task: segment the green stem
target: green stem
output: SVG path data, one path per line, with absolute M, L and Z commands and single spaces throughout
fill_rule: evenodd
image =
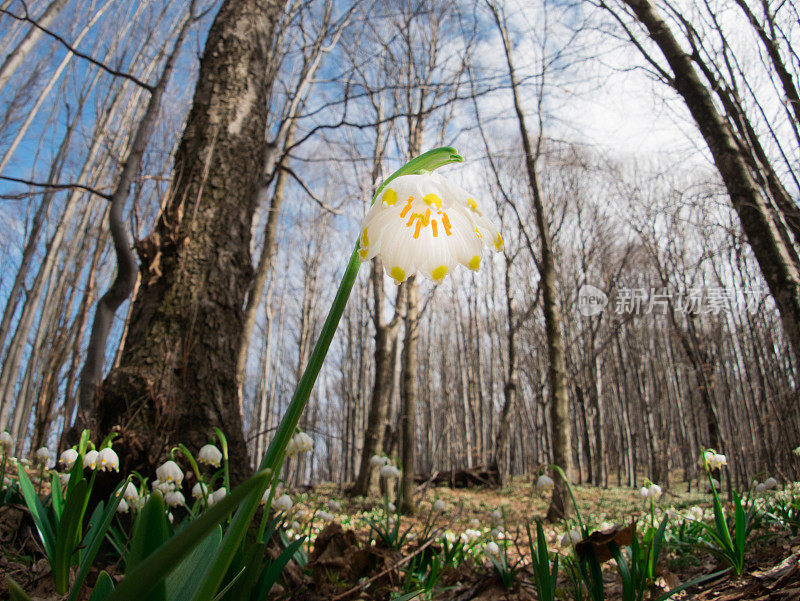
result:
M 559 474 L 566 486 L 576 513 L 581 530 L 581 534 L 585 537 L 587 533 L 584 523 L 570 484 L 563 470 L 558 465 L 550 465 L 549 468 L 555 470 Z

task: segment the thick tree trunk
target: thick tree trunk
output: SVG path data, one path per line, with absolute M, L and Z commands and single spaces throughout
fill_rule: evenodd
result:
M 171 445 L 181 442 L 195 450 L 207 441 L 212 426 L 220 426 L 228 438 L 232 478 L 237 482 L 247 475 L 249 467 L 237 397 L 236 359 L 243 319 L 244 298 L 253 273 L 249 248 L 251 227 L 255 206 L 255 191 L 267 152 L 265 136 L 268 98 L 272 82 L 268 74 L 274 27 L 282 6 L 281 0 L 226 0 L 209 31 L 192 107 L 175 160 L 173 193 L 159 219 L 154 232 L 137 246 L 142 260 L 141 282 L 131 317 L 131 325 L 119 366 L 106 377 L 96 408 L 99 434 L 119 427 L 122 467 L 126 472 L 135 467 L 148 473 Z
M 683 98 L 710 150 L 717 168 L 728 190 L 733 208 L 737 213 L 765 280 L 779 310 L 785 331 L 796 358 L 800 356 L 800 270 L 792 258 L 795 249 L 787 247 L 788 233 L 784 224 L 772 214 L 767 200 L 758 185 L 730 127 L 717 111 L 710 91 L 703 84 L 693 66 L 691 58 L 682 48 L 650 0 L 624 0 L 661 50 L 674 75 L 670 83 Z

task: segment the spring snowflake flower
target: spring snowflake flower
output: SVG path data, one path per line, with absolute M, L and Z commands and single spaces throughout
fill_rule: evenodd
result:
M 757 483 L 755 484 L 754 489 L 756 493 L 760 493 L 766 491 L 767 489 L 766 483 Z
M 579 531 L 573 529 L 565 533 L 562 537 L 560 542 L 563 547 L 574 545 L 581 541 L 582 537 Z
M 773 477 L 771 477 L 764 481 L 764 484 L 767 490 L 772 490 L 778 488 L 778 481 Z
M 164 496 L 164 502 L 171 507 L 176 507 L 181 506 L 185 504 L 185 499 L 183 495 L 180 491 L 169 491 Z
M 74 449 L 70 448 L 65 450 L 60 456 L 59 460 L 59 464 L 61 464 L 65 470 L 71 470 L 74 464 L 78 457 L 78 452 Z
M 713 478 L 710 482 L 706 482 L 705 486 L 710 493 L 713 485 L 713 488 L 718 490 L 720 487 L 720 483 L 717 479 Z
M 213 492 L 210 496 L 210 501 L 213 505 L 217 503 L 224 499 L 227 495 L 227 489 L 223 487 Z
M 139 493 L 136 487 L 132 482 L 128 482 L 122 497 L 129 503 L 133 504 L 137 501 L 139 497 Z
M 51 457 L 50 451 L 45 447 L 40 447 L 35 453 L 35 459 L 37 463 L 41 463 L 42 465 L 46 465 L 49 461 Z
M 467 544 L 476 540 L 481 537 L 481 532 L 477 530 L 473 529 L 466 529 L 460 536 L 461 541 Z
M 97 469 L 97 463 L 99 452 L 95 450 L 89 450 L 84 456 L 83 461 L 83 465 L 84 469 L 88 468 L 92 470 Z
M 396 508 L 395 504 L 390 502 L 387 506 L 388 510 L 392 513 L 396 512 Z
M 183 480 L 184 476 L 183 472 L 176 462 L 169 460 L 156 469 L 156 475 L 159 482 L 169 484 L 174 484 L 179 487 Z
M 125 514 L 129 513 L 129 509 L 130 509 L 129 505 L 124 498 L 119 502 L 117 509 L 117 512 L 120 513 Z
M 191 495 L 194 499 L 198 499 L 202 497 L 208 497 L 209 492 L 206 484 L 202 482 L 197 482 L 193 487 L 191 491 Z
M 493 541 L 491 541 L 486 544 L 485 549 L 485 554 L 493 556 L 499 554 L 500 550 L 499 546 Z
M 115 451 L 112 448 L 108 447 L 100 451 L 97 458 L 97 464 L 100 471 L 119 471 L 119 458 Z
M 151 487 L 154 490 L 159 490 L 163 494 L 167 494 L 167 493 L 177 489 L 178 487 L 175 483 L 171 482 L 165 482 L 157 479 L 152 482 Z
M 313 441 L 311 437 L 304 432 L 297 432 L 292 438 L 287 446 L 286 453 L 287 458 L 304 453 L 310 452 L 313 448 Z
M 549 492 L 553 490 L 555 485 L 554 480 L 545 474 L 543 474 L 538 477 L 536 484 L 536 487 L 539 491 L 544 492 Z
M 492 510 L 491 517 L 493 522 L 498 522 L 502 520 L 503 516 L 502 512 L 498 509 L 497 509 L 493 511 Z
M 656 499 L 660 498 L 662 494 L 662 489 L 659 485 L 655 484 L 651 484 L 649 488 L 649 497 Z
M 710 470 L 715 470 L 719 469 L 723 466 L 727 466 L 727 457 L 723 454 L 718 454 L 712 450 L 706 450 L 704 453 L 704 462 Z
M 273 501 L 272 507 L 275 511 L 280 512 L 287 512 L 293 507 L 293 503 L 288 494 L 284 494 L 279 497 Z
M 478 518 L 474 518 L 470 520 L 469 524 L 471 528 L 475 529 L 479 529 L 481 526 L 480 520 L 476 519 Z
M 328 504 L 329 509 L 333 512 L 340 512 L 341 510 L 341 505 L 338 501 L 334 500 L 330 500 Z
M 0 447 L 6 449 L 10 447 L 13 443 L 13 439 L 7 431 L 2 431 L 4 432 L 0 432 Z
M 210 465 L 216 467 L 220 467 L 222 458 L 222 452 L 214 445 L 210 444 L 206 444 L 199 450 L 197 459 L 198 463 Z
M 322 521 L 327 522 L 332 522 L 334 519 L 334 515 L 326 511 L 318 511 L 317 515 Z
M 433 504 L 433 510 L 437 512 L 443 512 L 446 508 L 446 503 L 441 499 L 437 499 Z
M 367 213 L 362 223 L 359 256 L 365 262 L 380 254 L 388 274 L 399 284 L 418 271 L 438 283 L 459 264 L 476 271 L 480 266 L 483 244 L 490 244 L 499 252 L 503 247 L 503 240 L 496 228 L 482 213 L 475 199 L 460 187 L 437 173 L 427 173 L 419 175 L 408 175 L 397 177 L 388 184 Z
M 373 455 L 370 459 L 370 465 L 374 467 L 381 467 L 389 463 L 389 458 L 379 455 Z
M 400 478 L 401 474 L 400 470 L 396 467 L 391 465 L 385 465 L 380 469 L 379 473 L 380 477 L 390 479 L 395 478 Z
M 643 499 L 647 499 L 649 495 L 649 489 L 646 487 L 641 487 L 638 492 L 639 496 Z

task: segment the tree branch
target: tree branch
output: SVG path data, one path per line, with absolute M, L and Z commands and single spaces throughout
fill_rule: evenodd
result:
M 79 189 L 99 196 L 107 200 L 111 200 L 111 196 L 96 189 L 79 184 L 55 184 L 33 181 L 5 176 L 0 176 L 0 180 L 11 181 L 11 182 L 20 183 L 32 186 L 54 189 Z

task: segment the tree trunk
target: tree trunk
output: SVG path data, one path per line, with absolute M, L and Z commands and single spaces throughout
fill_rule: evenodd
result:
M 236 359 L 243 319 L 244 298 L 253 273 L 249 248 L 251 227 L 255 206 L 255 191 L 267 152 L 265 136 L 268 98 L 272 81 L 267 75 L 275 24 L 283 4 L 278 0 L 226 0 L 217 15 L 208 36 L 192 107 L 175 159 L 173 193 L 159 219 L 154 232 L 137 246 L 142 260 L 141 283 L 132 313 L 130 329 L 119 366 L 110 372 L 104 383 L 96 407 L 99 434 L 119 427 L 122 470 L 139 469 L 148 474 L 172 444 L 182 442 L 194 450 L 206 443 L 212 426 L 220 426 L 228 439 L 232 480 L 241 481 L 250 471 L 237 398 Z

